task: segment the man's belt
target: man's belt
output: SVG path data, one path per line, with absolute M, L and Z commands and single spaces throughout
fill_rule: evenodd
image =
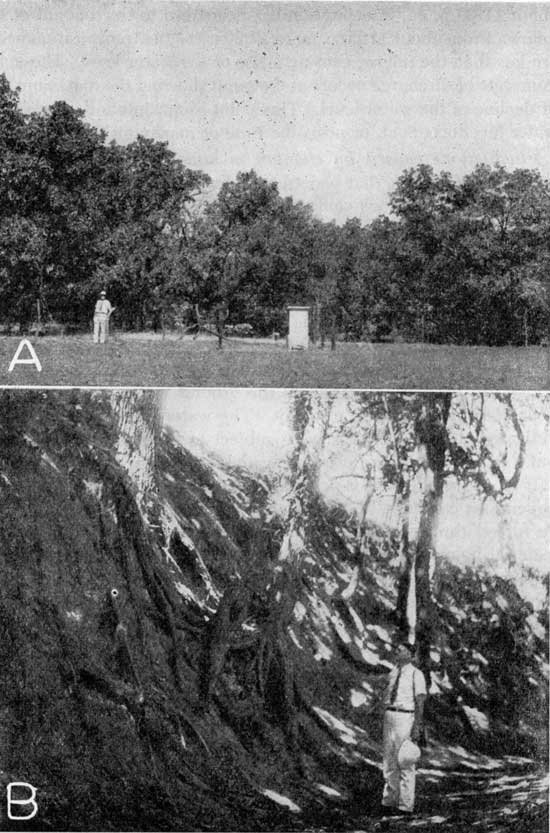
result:
M 393 711 L 397 712 L 414 714 L 415 710 L 404 709 L 396 707 L 391 706 L 387 706 L 385 711 Z

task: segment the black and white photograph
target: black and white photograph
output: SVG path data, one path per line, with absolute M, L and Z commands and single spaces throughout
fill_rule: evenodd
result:
M 20 804 L 8 803 L 11 824 L 2 811 L 2 829 L 64 830 L 275 831 L 546 831 L 548 826 L 548 515 L 550 399 L 546 393 L 408 392 L 181 389 L 160 390 L 3 390 L 0 395 L 0 683 L 2 784 Z
M 550 140 L 550 5 L 546 3 L 228 2 L 5 0 L 0 7 L 0 381 L 5 385 L 191 386 L 313 388 L 538 390 L 549 388 Z
M 231 0 L 2 0 L 0 15 L 0 831 L 227 833 L 547 833 L 549 823 L 550 615 L 550 2 L 286 2 Z

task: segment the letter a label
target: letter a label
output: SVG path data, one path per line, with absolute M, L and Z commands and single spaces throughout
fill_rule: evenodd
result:
M 35 351 L 31 343 L 26 339 L 22 339 L 12 360 L 9 366 L 8 372 L 11 373 L 17 364 L 33 364 L 40 373 L 42 369 L 41 364 Z M 30 355 L 30 358 L 19 358 L 22 351 L 26 347 Z
M 37 792 L 35 787 L 25 782 L 12 782 L 7 785 L 7 802 L 8 818 L 11 820 L 25 821 L 33 818 L 38 811 L 38 805 L 35 800 Z M 13 815 L 11 811 L 12 805 L 26 805 L 27 803 L 33 806 L 31 812 L 25 815 Z M 17 799 L 12 797 L 12 791 L 14 787 L 19 788 L 23 788 L 30 791 L 32 797 L 23 799 Z

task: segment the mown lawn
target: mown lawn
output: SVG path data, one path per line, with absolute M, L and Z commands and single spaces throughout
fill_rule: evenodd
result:
M 288 351 L 284 342 L 237 339 L 227 341 L 221 351 L 217 349 L 216 339 L 207 337 L 197 339 L 155 336 L 146 334 L 114 336 L 106 345 L 93 345 L 89 336 L 30 338 L 42 365 L 42 372 L 38 373 L 33 365 L 17 365 L 10 374 L 8 368 L 20 342 L 19 337 L 0 337 L 0 384 L 4 386 L 59 385 L 82 386 L 207 386 L 432 389 L 548 389 L 550 385 L 550 349 L 545 347 L 474 347 L 415 344 L 373 344 L 339 343 L 334 351 L 313 347 L 306 351 Z M 29 357 L 25 349 L 20 358 Z

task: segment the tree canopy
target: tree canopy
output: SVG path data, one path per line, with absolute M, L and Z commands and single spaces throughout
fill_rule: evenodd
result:
M 250 324 L 259 335 L 284 330 L 287 304 L 312 305 L 315 336 L 339 332 L 343 338 L 362 340 L 397 339 L 473 344 L 524 344 L 547 340 L 550 321 L 550 186 L 538 171 L 480 164 L 460 182 L 424 163 L 402 172 L 389 196 L 389 214 L 366 224 L 352 217 L 341 225 L 316 218 L 311 207 L 279 193 L 279 186 L 253 171 L 238 172 L 234 180 L 223 183 L 214 199 L 206 199 L 209 174 L 187 167 L 164 142 L 141 135 L 125 146 L 107 140 L 106 133 L 85 122 L 85 112 L 59 100 L 38 113 L 24 114 L 19 105 L 19 91 L 0 75 L 0 323 L 27 326 L 40 314 L 64 322 L 86 326 L 97 290 L 106 288 L 117 311 L 117 325 L 128 329 L 169 324 L 196 305 L 207 314 L 222 309 L 230 322 Z

